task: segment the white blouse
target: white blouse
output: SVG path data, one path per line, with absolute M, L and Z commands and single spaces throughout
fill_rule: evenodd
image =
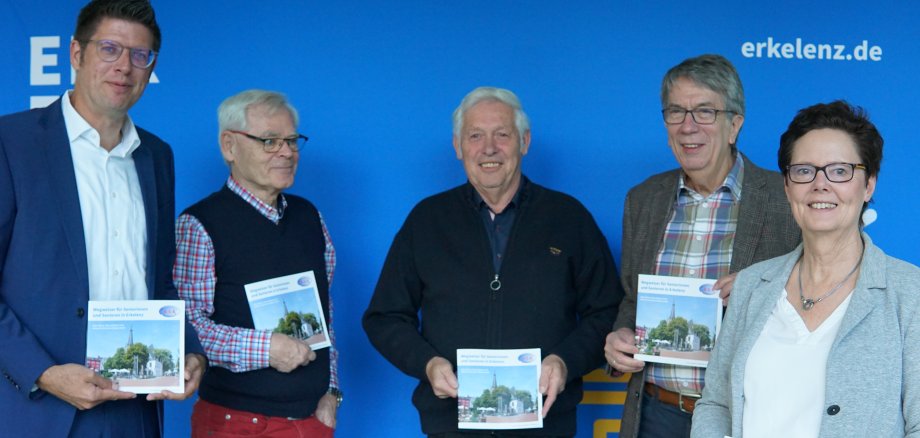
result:
M 787 291 L 784 290 L 753 347 L 746 363 L 743 386 L 743 436 L 747 438 L 770 437 L 797 438 L 818 437 L 824 411 L 827 358 L 851 298 L 852 292 L 814 332 L 810 332 L 802 319 L 787 299 Z

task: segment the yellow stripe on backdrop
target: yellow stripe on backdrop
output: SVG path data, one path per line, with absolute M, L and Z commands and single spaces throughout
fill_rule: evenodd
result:
M 610 434 L 619 432 L 621 422 L 618 415 L 613 415 L 621 412 L 626 396 L 626 391 L 621 389 L 628 382 L 631 375 L 627 374 L 619 377 L 611 377 L 602 369 L 597 369 L 584 376 L 585 389 L 581 405 L 594 405 L 609 406 L 611 409 L 602 409 L 607 414 L 595 418 L 592 427 L 592 438 L 608 438 Z M 609 390 L 603 389 L 608 386 L 612 388 L 619 388 Z M 613 406 L 618 406 L 614 410 Z

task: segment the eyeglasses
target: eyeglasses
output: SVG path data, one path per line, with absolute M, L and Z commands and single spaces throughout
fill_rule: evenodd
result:
M 284 143 L 294 152 L 298 152 L 307 142 L 309 138 L 300 134 L 289 137 L 281 138 L 282 137 L 263 138 L 251 135 L 245 132 L 234 130 L 227 130 L 227 131 L 245 136 L 246 137 L 262 144 L 263 150 L 267 153 L 273 153 L 279 151 Z
M 864 164 L 840 163 L 831 163 L 820 167 L 808 164 L 794 164 L 786 166 L 786 175 L 791 182 L 802 184 L 809 183 L 815 180 L 818 171 L 823 171 L 827 180 L 836 183 L 842 183 L 850 181 L 854 178 L 856 169 L 868 170 Z
M 693 121 L 697 124 L 704 125 L 713 124 L 716 120 L 719 113 L 729 113 L 736 114 L 736 112 L 728 110 L 721 110 L 710 108 L 700 108 L 689 110 L 678 107 L 670 107 L 662 110 L 663 117 L 666 124 L 682 124 L 685 120 L 687 114 L 690 113 Z
M 113 62 L 119 59 L 126 47 L 117 42 L 109 40 L 87 40 L 86 43 L 94 43 L 97 49 L 97 53 L 102 60 L 106 62 Z M 157 52 L 149 49 L 135 48 L 127 48 L 129 51 L 129 58 L 132 65 L 142 69 L 148 69 L 153 63 L 157 56 Z

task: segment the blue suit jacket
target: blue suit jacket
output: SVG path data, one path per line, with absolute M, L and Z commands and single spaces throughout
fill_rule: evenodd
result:
M 85 360 L 87 320 L 86 312 L 89 296 L 87 261 L 81 212 L 72 158 L 61 106 L 60 100 L 45 108 L 0 117 L 0 375 L 0 404 L 5 432 L 15 436 L 66 436 L 74 419 L 75 407 L 41 391 L 31 392 L 34 383 L 49 366 L 68 363 L 83 364 Z M 175 253 L 174 226 L 174 172 L 172 151 L 162 140 L 138 127 L 141 144 L 133 154 L 142 193 L 147 223 L 147 285 L 150 299 L 178 299 L 171 277 Z M 195 330 L 186 325 L 186 352 L 202 352 Z

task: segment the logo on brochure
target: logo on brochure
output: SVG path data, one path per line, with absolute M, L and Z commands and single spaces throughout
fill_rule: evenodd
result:
M 161 307 L 159 310 L 159 314 L 160 314 L 165 317 L 174 317 L 177 315 L 178 311 L 176 307 L 171 305 L 166 305 L 168 306 Z
M 705 295 L 711 295 L 715 293 L 716 291 L 712 288 L 713 284 L 707 284 L 700 285 L 699 290 L 700 292 Z
M 304 276 L 297 279 L 297 283 L 299 286 L 306 287 L 312 286 L 309 278 L 305 276 Z
M 530 363 L 534 361 L 535 357 L 533 354 L 529 353 L 525 353 L 518 356 L 518 360 L 523 363 Z

